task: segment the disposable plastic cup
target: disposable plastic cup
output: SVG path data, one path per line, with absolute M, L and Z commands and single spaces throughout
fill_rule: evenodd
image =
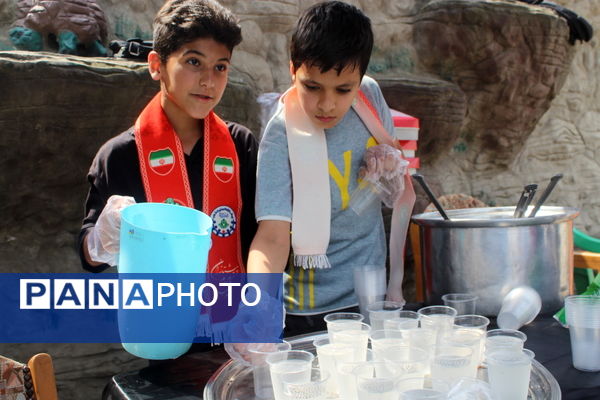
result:
M 500 328 L 507 329 L 519 329 L 520 327 L 529 323 L 535 319 L 541 309 L 541 299 L 538 293 L 532 288 L 528 286 L 521 286 L 513 289 L 504 297 L 500 311 L 497 318 L 497 323 Z
M 332 339 L 332 330 L 339 330 L 346 329 L 350 327 L 358 328 L 365 318 L 362 314 L 357 313 L 345 312 L 337 312 L 328 314 L 324 317 L 324 321 L 326 322 L 329 338 Z
M 487 362 L 488 378 L 492 391 L 495 400 L 527 400 L 532 360 L 535 355 L 529 350 L 525 349 L 518 352 L 507 350 L 500 350 L 490 353 L 487 358 Z
M 471 358 L 470 373 L 469 377 L 476 379 L 478 368 L 483 358 L 482 351 L 484 339 L 483 331 L 471 329 L 460 329 L 455 329 L 441 340 L 441 345 L 464 346 L 470 347 L 473 353 Z
M 266 361 L 269 367 L 275 400 L 286 400 L 283 390 L 283 383 L 285 378 L 287 383 L 306 383 L 310 381 L 312 365 L 315 356 L 309 352 L 300 350 L 290 350 L 268 354 Z
M 471 377 L 472 372 L 471 367 L 471 361 L 473 353 L 472 349 L 466 346 L 444 345 L 437 346 L 437 348 L 431 364 L 431 378 L 444 381 L 451 386 L 458 382 L 462 377 Z
M 446 382 L 438 380 L 415 378 L 401 378 L 396 382 L 396 387 L 399 394 L 399 400 L 446 400 L 450 387 Z M 434 385 L 437 389 L 433 389 Z
M 567 323 L 569 327 L 573 364 L 576 369 L 584 371 L 600 371 L 600 296 L 570 296 L 565 299 L 566 317 Z
M 389 190 L 384 185 L 379 182 L 373 182 L 363 179 L 357 186 L 350 196 L 349 206 L 359 217 L 373 203 L 380 200 L 384 196 L 389 196 L 390 194 Z
M 413 348 L 409 346 L 401 345 L 400 345 L 387 348 L 382 360 L 393 366 L 399 378 L 415 378 L 423 380 L 428 369 L 429 359 L 429 355 L 426 350 L 419 348 Z
M 319 361 L 319 367 L 323 373 L 329 375 L 329 378 L 327 384 L 327 391 L 329 395 L 336 396 L 339 394 L 339 389 L 340 383 L 337 371 L 337 365 L 346 362 L 350 362 L 354 360 L 354 348 L 345 344 L 335 343 L 331 343 L 328 337 L 321 337 L 313 341 L 313 344 L 316 349 Z
M 523 350 L 524 343 L 527 339 L 527 337 L 524 333 L 517 330 L 509 329 L 495 329 L 487 332 L 485 346 L 485 356 L 499 350 L 509 350 L 518 353 Z
M 409 345 L 408 338 L 405 338 L 403 332 L 398 330 L 388 330 L 385 329 L 381 330 L 377 330 L 375 331 L 371 330 L 369 338 L 371 344 L 371 348 L 374 354 L 375 360 L 380 361 L 383 359 L 383 355 L 389 347 L 400 345 Z
M 466 293 L 450 293 L 442 296 L 442 299 L 445 305 L 453 308 L 457 310 L 457 315 L 462 315 L 475 314 L 478 296 L 472 294 Z
M 337 365 L 337 371 L 339 382 L 344 383 L 339 386 L 339 398 L 346 400 L 358 400 L 358 397 L 356 383 L 356 378 L 353 372 L 357 367 L 363 365 L 365 362 L 374 361 L 372 350 L 368 348 L 367 352 L 366 361 L 354 362 L 342 362 Z
M 418 327 L 419 321 L 419 316 L 417 312 L 413 311 L 405 310 L 400 310 L 398 317 L 388 318 L 384 320 L 384 329 L 397 329 L 402 330 L 414 328 Z
M 291 349 L 291 343 L 284 341 L 281 343 L 255 343 L 249 344 L 248 350 L 252 366 L 255 397 L 259 399 L 269 399 L 273 398 L 273 391 L 270 374 L 269 367 L 266 361 L 266 357 L 270 354 L 281 351 L 287 351 Z
M 470 314 L 472 315 L 458 315 L 455 317 L 454 324 L 456 326 L 467 329 L 476 329 L 480 330 L 485 333 L 491 321 L 485 316 Z
M 483 362 L 485 350 L 486 334 L 490 321 L 487 317 L 479 315 L 459 315 L 455 317 L 454 324 L 455 328 L 476 330 L 482 333 L 483 337 L 480 343 L 480 348 L 479 352 L 480 358 L 480 363 Z
M 366 353 L 368 346 L 369 337 L 371 329 L 370 326 L 364 323 L 354 323 L 350 324 L 343 322 L 331 322 L 328 326 L 331 342 L 347 345 L 354 349 L 354 357 L 353 361 L 366 361 Z
M 369 324 L 367 307 L 373 303 L 379 302 L 384 300 L 386 292 L 386 270 L 384 266 L 365 265 L 363 266 L 355 267 L 353 271 L 354 285 L 354 290 L 359 302 L 360 313 L 365 317 L 365 322 Z
M 454 325 L 454 320 L 458 312 L 453 308 L 446 306 L 428 306 L 430 307 L 425 307 L 418 310 L 420 325 L 423 328 L 436 330 L 437 336 L 436 340 L 438 340 L 448 332 L 452 330 Z
M 309 382 L 296 382 L 292 379 L 291 381 L 287 376 L 283 378 L 283 391 L 286 400 L 324 400 L 327 398 L 331 398 L 331 394 L 328 391 L 328 383 L 331 378 L 328 373 L 323 371 L 318 368 L 312 368 L 310 372 Z
M 388 301 L 382 301 L 380 302 L 373 303 L 367 306 L 369 317 L 370 324 L 373 330 L 377 330 L 384 329 L 384 320 L 395 317 L 399 317 L 401 311 L 403 306 L 403 303 Z
M 398 393 L 395 387 L 395 382 L 398 378 L 398 376 L 388 363 L 376 362 L 366 362 L 354 369 L 353 373 L 356 378 L 358 400 L 397 400 Z
M 433 359 L 436 343 L 437 332 L 433 329 L 421 328 L 411 328 L 413 329 L 408 329 L 405 333 L 408 339 L 409 346 L 422 349 L 426 351 L 429 357 L 429 362 L 426 368 L 426 374 L 430 373 L 431 360 Z

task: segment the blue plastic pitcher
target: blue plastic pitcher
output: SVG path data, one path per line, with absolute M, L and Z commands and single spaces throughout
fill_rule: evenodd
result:
M 212 221 L 209 216 L 197 210 L 183 206 L 160 203 L 138 203 L 123 209 L 121 215 L 120 248 L 118 269 L 120 274 L 157 273 L 161 274 L 168 273 L 205 274 L 211 240 Z M 177 323 L 173 322 L 173 313 L 156 307 L 152 310 L 140 310 L 118 309 L 119 329 L 125 350 L 136 356 L 149 359 L 164 359 L 175 358 L 183 354 L 190 348 L 195 336 L 199 313 L 199 309 L 176 310 Z M 148 331 L 157 337 L 173 337 L 173 330 L 177 330 L 175 336 L 182 339 L 175 343 L 126 343 L 124 338 L 142 338 Z

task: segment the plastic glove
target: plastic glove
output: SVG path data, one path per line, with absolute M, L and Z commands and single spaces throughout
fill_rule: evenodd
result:
M 251 360 L 249 352 L 249 348 L 252 343 L 225 343 L 224 347 L 229 356 L 235 361 L 239 362 L 246 366 L 251 366 Z
M 94 227 L 87 236 L 87 241 L 88 251 L 91 259 L 96 262 L 101 262 L 113 265 L 117 265 L 117 257 L 119 250 L 121 215 L 121 210 L 130 205 L 135 204 L 134 198 L 129 196 L 124 196 L 114 195 L 109 198 Z
M 387 207 L 392 207 L 397 198 L 399 198 L 404 189 L 404 175 L 406 174 L 409 162 L 403 159 L 401 151 L 393 147 L 386 144 L 382 144 L 373 146 L 366 150 L 363 160 L 364 164 L 359 171 L 359 177 L 367 180 L 373 183 L 377 182 L 383 186 L 384 190 L 381 199 Z

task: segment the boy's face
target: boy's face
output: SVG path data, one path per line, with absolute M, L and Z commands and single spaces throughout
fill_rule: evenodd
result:
M 161 63 L 157 53 L 153 52 L 149 55 L 149 67 L 152 78 L 161 81 L 161 90 L 163 94 L 163 107 L 170 118 L 192 119 L 203 119 L 219 102 L 227 84 L 231 53 L 226 46 L 209 38 L 200 38 L 185 44 L 181 48 L 169 55 L 166 64 Z
M 300 104 L 315 126 L 324 129 L 330 129 L 340 122 L 351 106 L 360 86 L 361 76 L 359 68 L 348 66 L 339 73 L 333 68 L 326 72 L 321 72 L 319 67 L 303 64 L 295 71 L 291 63 L 290 70 L 294 86 L 297 90 Z

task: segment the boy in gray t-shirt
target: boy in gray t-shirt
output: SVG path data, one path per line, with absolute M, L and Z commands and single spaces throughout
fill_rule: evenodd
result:
M 314 5 L 302 15 L 292 36 L 290 69 L 293 85 L 284 95 L 282 104 L 267 126 L 259 150 L 256 198 L 256 216 L 260 226 L 251 246 L 248 263 L 248 272 L 286 272 L 285 296 L 288 315 L 314 316 L 355 306 L 357 302 L 353 292 L 353 267 L 369 265 L 385 266 L 386 246 L 380 201 L 372 202 L 360 216 L 348 207 L 350 195 L 358 185 L 359 169 L 368 148 L 388 145 L 378 144 L 352 106 L 359 95 L 388 132 L 392 132 L 393 126 L 389 110 L 376 82 L 365 76 L 373 45 L 373 36 L 369 19 L 354 6 L 336 1 Z M 287 266 L 290 246 L 290 232 L 295 262 Z

